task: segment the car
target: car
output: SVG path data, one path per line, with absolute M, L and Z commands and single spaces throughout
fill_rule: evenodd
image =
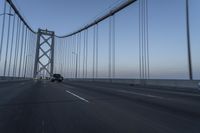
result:
M 58 82 L 62 82 L 64 78 L 60 75 L 62 74 L 53 74 L 53 76 L 51 78 L 51 82 L 58 81 Z

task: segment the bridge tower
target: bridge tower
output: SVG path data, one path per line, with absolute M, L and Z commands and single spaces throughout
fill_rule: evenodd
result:
M 37 38 L 35 62 L 34 69 L 34 78 L 39 77 L 48 77 L 52 75 L 53 74 L 54 58 L 54 42 L 55 32 L 46 30 L 38 29 Z

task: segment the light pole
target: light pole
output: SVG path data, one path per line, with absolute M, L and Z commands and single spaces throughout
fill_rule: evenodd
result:
M 75 55 L 76 55 L 76 68 L 75 77 L 77 80 L 78 75 L 77 71 L 78 67 L 78 54 L 74 52 L 71 53 Z
M 190 28 L 189 13 L 189 0 L 186 0 L 186 25 L 187 39 L 188 54 L 189 71 L 189 79 L 192 80 L 193 80 L 193 77 L 192 64 L 191 50 L 191 46 L 190 33 Z

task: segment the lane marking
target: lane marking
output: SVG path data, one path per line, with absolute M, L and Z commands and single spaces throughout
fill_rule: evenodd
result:
M 65 90 L 66 92 L 72 95 L 85 102 L 89 103 L 89 101 L 73 93 L 67 90 Z
M 130 91 L 122 90 L 116 90 L 119 92 L 131 94 L 142 96 L 154 98 L 163 99 L 168 99 L 163 97 L 162 97 L 149 94 L 146 94 L 134 92 Z

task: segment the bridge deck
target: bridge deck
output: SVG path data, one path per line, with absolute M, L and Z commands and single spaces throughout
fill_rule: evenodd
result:
M 6 82 L 0 84 L 0 132 L 5 133 L 64 133 L 68 132 L 73 133 L 89 132 L 96 133 L 140 133 L 199 133 L 200 127 L 200 107 L 199 103 L 200 99 L 200 94 L 193 92 L 182 92 L 174 90 L 162 90 L 155 88 L 145 88 L 133 86 L 111 84 L 107 83 L 77 82 L 51 83 L 48 81 L 27 81 L 29 82 L 20 81 L 11 83 Z

